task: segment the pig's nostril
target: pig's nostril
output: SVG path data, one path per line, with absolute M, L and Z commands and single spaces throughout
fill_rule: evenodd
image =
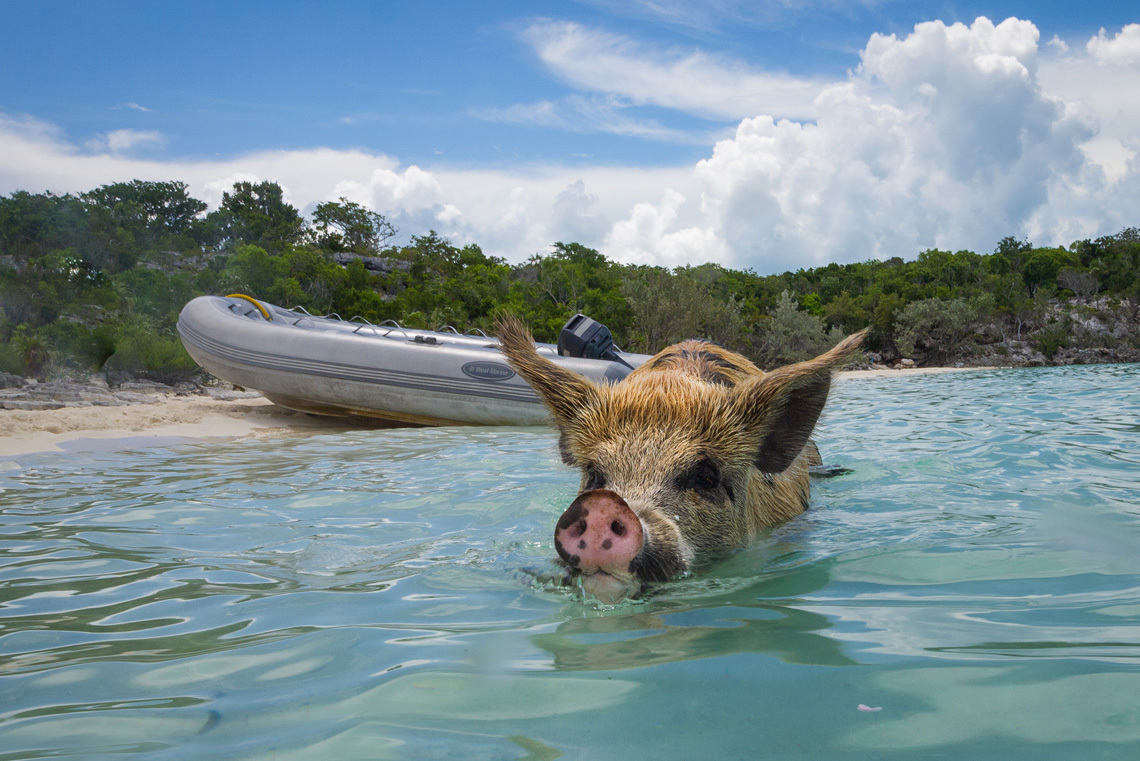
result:
M 558 525 L 558 529 L 563 530 L 580 521 L 584 521 L 590 512 L 585 509 L 576 501 L 565 511 L 559 520 Z
M 571 526 L 567 527 L 566 532 L 567 536 L 571 539 L 576 539 L 582 536 L 586 531 L 588 527 L 587 521 L 585 519 L 581 519 Z
M 627 530 L 625 524 L 618 520 L 614 520 L 611 525 L 611 530 L 616 536 L 620 537 L 624 536 Z

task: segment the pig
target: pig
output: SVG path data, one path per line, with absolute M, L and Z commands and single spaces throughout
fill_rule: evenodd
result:
M 616 384 L 596 383 L 539 355 L 527 327 L 511 315 L 500 318 L 498 332 L 501 350 L 513 369 L 531 386 L 550 413 L 559 433 L 558 448 L 564 463 L 581 471 L 580 492 L 555 524 L 554 548 L 569 574 L 580 576 L 583 590 L 599 599 L 612 600 L 637 594 L 644 583 L 670 580 L 686 573 L 703 553 L 746 545 L 764 531 L 803 512 L 809 505 L 809 467 L 820 464 L 819 452 L 810 437 L 828 396 L 833 371 L 844 364 L 860 346 L 866 331 L 852 335 L 814 359 L 765 372 L 743 356 L 703 340 L 687 340 L 664 349 Z

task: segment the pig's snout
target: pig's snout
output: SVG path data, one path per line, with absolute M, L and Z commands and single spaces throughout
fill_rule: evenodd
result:
M 600 489 L 581 493 L 566 510 L 557 523 L 555 534 L 555 547 L 559 555 L 571 568 L 588 575 L 603 572 L 622 579 L 631 576 L 630 565 L 642 549 L 644 538 L 640 520 L 621 496 L 609 490 Z

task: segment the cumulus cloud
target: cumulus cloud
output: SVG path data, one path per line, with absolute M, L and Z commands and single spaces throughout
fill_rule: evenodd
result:
M 628 99 L 634 103 L 660 106 L 706 117 L 735 119 L 765 113 L 792 118 L 809 118 L 814 115 L 813 100 L 821 85 L 820 81 L 754 69 L 741 62 L 721 59 L 699 51 L 663 51 L 651 48 L 624 37 L 566 22 L 543 22 L 531 26 L 523 36 L 543 62 L 568 83 L 583 90 L 606 93 Z
M 815 102 L 818 116 L 814 123 L 801 124 L 764 115 L 743 120 L 732 138 L 718 142 L 711 156 L 697 165 L 694 179 L 701 196 L 701 238 L 692 234 L 693 223 L 661 227 L 657 242 L 641 239 L 636 250 L 669 251 L 668 235 L 685 230 L 711 255 L 723 254 L 732 264 L 777 269 L 914 254 L 926 247 L 949 247 L 988 251 L 1004 235 L 1027 236 L 1041 244 L 1067 243 L 1078 237 L 1115 231 L 1140 219 L 1140 200 L 1120 192 L 1140 175 L 1135 161 L 1117 169 L 1116 186 L 1089 157 L 1084 148 L 1099 132 L 1097 113 L 1046 91 L 1038 77 L 1038 31 L 1031 23 L 1011 18 L 997 25 L 981 17 L 971 24 L 920 23 L 907 37 L 873 35 L 861 55 L 861 64 L 846 81 L 823 88 Z M 651 215 L 639 208 L 627 220 L 630 225 Z M 671 201 L 657 204 L 658 217 L 667 216 Z
M 1140 24 L 1133 23 L 1126 26 L 1110 40 L 1107 36 L 1106 30 L 1102 28 L 1097 36 L 1090 39 L 1086 46 L 1088 53 L 1098 62 L 1107 64 L 1140 66 Z
M 709 261 L 719 261 L 724 259 L 723 243 L 712 230 L 698 226 L 675 228 L 687 198 L 675 190 L 667 190 L 660 204 L 644 202 L 635 204 L 630 216 L 614 225 L 605 240 L 605 249 L 613 252 L 617 260 L 633 263 L 650 263 L 670 267 Z
M 1131 23 L 1110 39 L 1104 30 L 1086 42 L 1084 54 L 1076 51 L 1043 61 L 1040 68 L 1039 79 L 1046 90 L 1064 99 L 1069 107 L 1080 108 L 1093 115 L 1098 125 L 1098 133 L 1081 147 L 1092 164 L 1099 168 L 1112 185 L 1125 181 L 1129 174 L 1137 171 L 1134 161 L 1140 152 L 1140 56 L 1137 45 L 1140 41 L 1140 25 Z

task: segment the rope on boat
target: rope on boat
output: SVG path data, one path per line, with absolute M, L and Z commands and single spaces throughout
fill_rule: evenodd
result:
M 272 321 L 272 317 L 261 303 L 249 295 L 238 293 L 227 294 L 225 298 L 236 298 L 243 299 L 253 304 L 264 318 L 268 321 Z
M 312 318 L 325 319 L 358 326 L 353 332 L 358 333 L 364 329 L 371 329 L 374 333 L 383 337 L 388 337 L 393 332 L 397 331 L 401 332 L 406 340 L 414 340 L 404 331 L 409 330 L 395 320 L 390 319 L 374 324 L 362 316 L 355 315 L 347 321 L 336 312 L 322 315 L 314 315 L 300 305 L 287 308 L 288 312 L 300 312 Z M 438 328 L 433 332 L 444 333 L 449 333 L 462 336 L 480 336 L 490 339 L 494 338 L 479 328 L 471 328 L 461 334 L 455 326 L 445 325 Z M 250 297 L 243 294 L 232 294 L 229 296 L 247 299 L 256 305 L 261 309 L 261 305 Z M 389 331 L 383 333 L 379 330 L 390 327 Z
M 354 315 L 350 320 L 346 320 L 336 313 L 330 313 L 319 317 L 358 326 L 353 332 L 358 333 L 364 328 L 370 329 L 376 334 L 385 337 L 395 331 L 401 332 L 406 340 L 414 340 L 404 331 L 406 330 L 399 322 L 389 319 L 375 325 L 361 315 Z M 271 315 L 261 302 L 246 294 L 240 293 L 226 294 L 225 298 L 236 298 L 249 301 L 267 321 L 273 321 Z M 473 333 L 490 338 L 485 332 L 477 328 L 473 328 L 462 334 L 453 326 L 446 325 L 435 332 L 449 332 L 456 335 L 472 335 Z M 317 317 L 301 306 L 294 306 L 285 311 L 296 313 L 298 311 L 311 318 Z M 421 343 L 434 343 L 434 339 L 425 339 L 418 335 L 415 340 Z M 380 329 L 387 327 L 390 323 L 391 327 L 387 333 L 380 333 Z

